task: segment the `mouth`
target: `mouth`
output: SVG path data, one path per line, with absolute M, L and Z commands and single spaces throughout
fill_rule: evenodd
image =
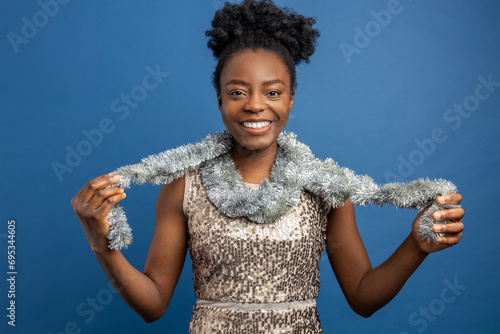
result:
M 248 129 L 257 129 L 255 130 L 267 128 L 271 123 L 270 121 L 262 121 L 258 122 L 241 122 L 242 126 Z

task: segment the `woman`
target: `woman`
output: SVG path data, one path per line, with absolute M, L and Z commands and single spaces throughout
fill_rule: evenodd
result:
M 265 188 L 263 184 L 277 183 L 276 167 L 296 163 L 282 158 L 283 145 L 279 144 L 280 134 L 284 129 L 294 102 L 296 82 L 294 66 L 302 61 L 308 62 L 319 33 L 313 28 L 314 20 L 277 7 L 270 1 L 246 0 L 241 5 L 229 4 L 217 12 L 212 23 L 209 46 L 219 60 L 213 78 L 222 119 L 234 142 L 230 152 L 162 186 L 157 202 L 154 234 L 142 273 L 133 267 L 119 251 L 108 248 L 108 215 L 112 207 L 126 197 L 123 188 L 111 186 L 121 178 L 113 173 L 98 177 L 88 182 L 72 200 L 72 205 L 84 229 L 91 248 L 107 275 L 125 301 L 148 323 L 160 318 L 166 311 L 182 269 L 188 246 L 192 257 L 196 297 L 198 301 L 193 310 L 190 326 L 190 333 L 218 332 L 222 333 L 285 332 L 322 333 L 314 299 L 319 289 L 319 260 L 325 246 L 332 267 L 351 309 L 367 318 L 391 300 L 428 254 L 457 244 L 462 237 L 464 209 L 456 208 L 434 212 L 432 217 L 437 220 L 457 220 L 449 224 L 434 224 L 433 231 L 447 234 L 429 242 L 418 233 L 419 214 L 413 223 L 411 232 L 389 259 L 373 269 L 356 226 L 353 204 L 349 198 L 340 206 L 334 208 L 317 194 L 302 189 L 296 204 L 284 214 L 266 224 L 258 224 L 244 217 L 235 218 L 222 212 L 214 197 L 220 192 L 230 199 L 231 195 L 222 185 L 228 177 L 243 183 L 249 196 Z M 440 204 L 460 204 L 460 194 L 452 193 L 435 198 Z

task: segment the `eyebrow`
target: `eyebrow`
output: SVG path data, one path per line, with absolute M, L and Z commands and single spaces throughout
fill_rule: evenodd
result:
M 235 79 L 229 81 L 224 85 L 227 86 L 233 84 L 247 86 L 247 87 L 251 85 L 247 82 L 243 80 Z M 273 79 L 271 80 L 265 81 L 263 82 L 263 86 L 268 86 L 279 83 L 283 84 L 285 87 L 286 85 L 282 80 L 278 79 Z

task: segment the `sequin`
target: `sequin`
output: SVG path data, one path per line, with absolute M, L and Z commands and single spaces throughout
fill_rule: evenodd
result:
M 309 300 L 316 298 L 320 288 L 319 273 L 319 263 L 325 244 L 326 216 L 330 207 L 316 195 L 303 190 L 299 203 L 278 220 L 267 224 L 257 224 L 245 218 L 232 219 L 224 215 L 208 200 L 198 171 L 190 171 L 189 175 L 190 185 L 185 211 L 188 218 L 188 227 L 189 235 L 188 244 L 193 266 L 194 292 L 197 298 L 224 302 L 251 303 L 276 303 Z M 279 310 L 237 311 L 195 304 L 190 324 L 190 333 L 322 333 L 316 307 L 312 306 Z

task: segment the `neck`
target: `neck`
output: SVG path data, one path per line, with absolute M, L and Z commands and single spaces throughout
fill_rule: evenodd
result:
M 276 156 L 278 146 L 276 142 L 270 147 L 264 150 L 249 150 L 235 142 L 232 152 L 232 157 L 236 168 L 242 176 L 244 182 L 249 183 L 260 184 L 262 181 L 270 176 L 272 167 Z

